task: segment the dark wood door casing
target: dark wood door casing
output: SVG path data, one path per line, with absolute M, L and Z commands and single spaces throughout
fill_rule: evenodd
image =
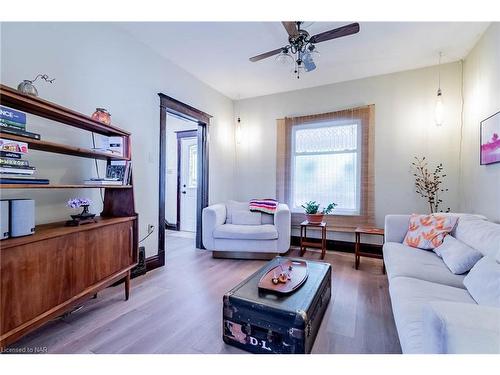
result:
M 197 248 L 202 248 L 201 229 L 202 225 L 201 220 L 201 212 L 204 207 L 208 206 L 208 131 L 211 116 L 191 106 L 177 100 L 162 93 L 158 93 L 160 100 L 160 128 L 159 167 L 159 200 L 158 223 L 158 251 L 157 255 L 147 258 L 146 263 L 148 270 L 165 265 L 165 245 L 166 241 L 165 230 L 166 181 L 166 139 L 167 113 L 198 123 L 198 156 L 197 221 L 196 244 Z

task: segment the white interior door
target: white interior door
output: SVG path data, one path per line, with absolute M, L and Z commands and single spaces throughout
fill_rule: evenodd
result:
M 196 231 L 196 211 L 197 189 L 197 137 L 190 137 L 186 138 L 181 138 L 181 152 L 180 175 L 180 230 L 194 232 Z

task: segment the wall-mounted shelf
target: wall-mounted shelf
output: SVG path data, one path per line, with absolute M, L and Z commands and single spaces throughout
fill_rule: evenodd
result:
M 95 159 L 108 160 L 129 160 L 129 158 L 115 155 L 108 153 L 96 151 L 89 149 L 61 144 L 42 140 L 35 140 L 30 138 L 4 133 L 0 132 L 0 137 L 11 140 L 24 142 L 28 143 L 29 149 L 42 151 L 54 153 L 63 154 Z

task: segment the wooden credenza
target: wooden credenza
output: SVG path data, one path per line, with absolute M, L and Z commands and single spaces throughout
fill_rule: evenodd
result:
M 138 237 L 137 216 L 98 218 L 96 223 L 73 227 L 66 227 L 63 222 L 37 226 L 35 235 L 8 239 L 0 243 L 0 348 L 12 343 L 27 333 L 85 301 L 99 291 L 120 280 L 125 280 L 125 298 L 128 299 L 130 283 L 130 270 L 136 265 Z

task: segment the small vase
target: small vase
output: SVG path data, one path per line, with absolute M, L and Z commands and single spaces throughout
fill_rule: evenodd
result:
M 306 214 L 306 220 L 311 224 L 316 224 L 318 225 L 322 223 L 324 216 L 324 214 Z
M 37 97 L 38 95 L 37 89 L 36 88 L 30 80 L 23 80 L 18 86 L 18 91 L 19 91 L 23 94 Z
M 91 118 L 102 123 L 106 125 L 110 125 L 111 123 L 111 116 L 109 112 L 106 109 L 102 108 L 96 108 L 96 111 L 92 114 Z

